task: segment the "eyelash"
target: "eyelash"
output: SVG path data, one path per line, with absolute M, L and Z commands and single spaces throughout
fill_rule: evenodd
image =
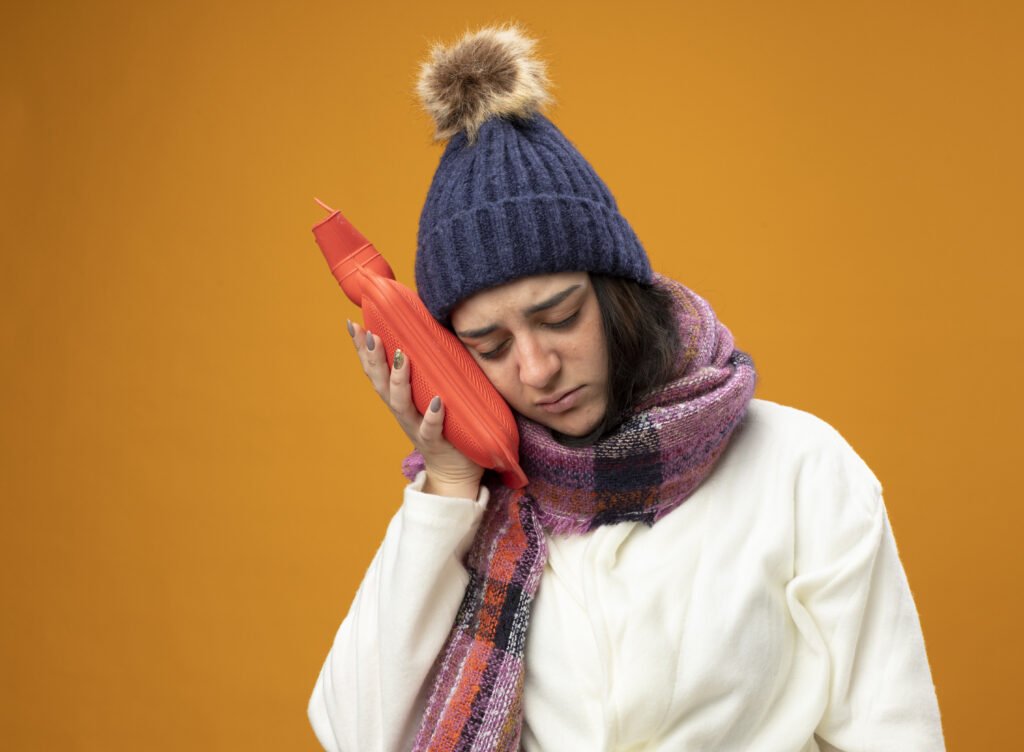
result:
M 580 310 L 577 311 L 562 321 L 546 324 L 547 328 L 558 329 L 567 328 L 573 324 L 580 314 Z M 493 360 L 500 356 L 504 349 L 504 343 L 496 349 L 491 351 L 479 353 L 480 357 L 487 360 Z

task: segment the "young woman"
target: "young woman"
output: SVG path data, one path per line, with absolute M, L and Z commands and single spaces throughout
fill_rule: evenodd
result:
M 501 26 L 468 34 L 452 47 L 436 47 L 421 71 L 419 93 L 447 143 L 421 215 L 416 264 L 417 290 L 433 316 L 454 331 L 517 416 L 527 488 L 512 492 L 442 437 L 445 407 L 437 397 L 423 416 L 410 401 L 410 362 L 399 352 L 387 363 L 379 336 L 348 324 L 363 370 L 416 448 L 403 467 L 411 482 L 326 658 L 309 703 L 309 719 L 327 750 L 830 750 L 942 750 L 944 738 L 918 617 L 890 528 L 878 479 L 834 428 L 806 412 L 753 398 L 756 368 L 706 302 L 679 282 L 653 272 L 644 249 L 593 168 L 539 109 L 548 100 L 546 75 L 522 29 Z

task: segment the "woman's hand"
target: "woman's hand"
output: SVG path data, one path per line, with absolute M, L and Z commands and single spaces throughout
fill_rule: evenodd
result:
M 420 414 L 412 400 L 410 381 L 410 365 L 407 357 L 397 350 L 395 366 L 389 368 L 381 339 L 349 320 L 348 327 L 364 371 L 378 394 L 388 406 L 405 433 L 424 457 L 427 476 L 422 490 L 427 493 L 473 499 L 477 497 L 483 468 L 465 456 L 442 436 L 445 408 L 439 396 L 435 396 L 425 414 Z

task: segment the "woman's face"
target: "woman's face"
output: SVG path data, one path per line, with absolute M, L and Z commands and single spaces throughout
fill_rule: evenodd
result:
M 607 407 L 608 375 L 606 344 L 596 295 L 587 272 L 568 272 L 528 277 L 480 292 L 468 298 L 452 311 L 451 320 L 456 333 L 497 390 L 515 411 L 549 428 L 570 436 L 583 436 L 591 432 L 603 418 Z

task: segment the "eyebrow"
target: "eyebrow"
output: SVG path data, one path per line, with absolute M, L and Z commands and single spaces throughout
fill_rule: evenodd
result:
M 576 284 L 569 287 L 541 302 L 525 308 L 522 312 L 526 317 L 539 312 L 554 307 L 563 301 L 582 286 L 580 284 Z M 486 336 L 498 328 L 498 324 L 494 324 L 477 329 L 465 331 L 455 331 L 458 336 L 466 338 L 478 338 Z

